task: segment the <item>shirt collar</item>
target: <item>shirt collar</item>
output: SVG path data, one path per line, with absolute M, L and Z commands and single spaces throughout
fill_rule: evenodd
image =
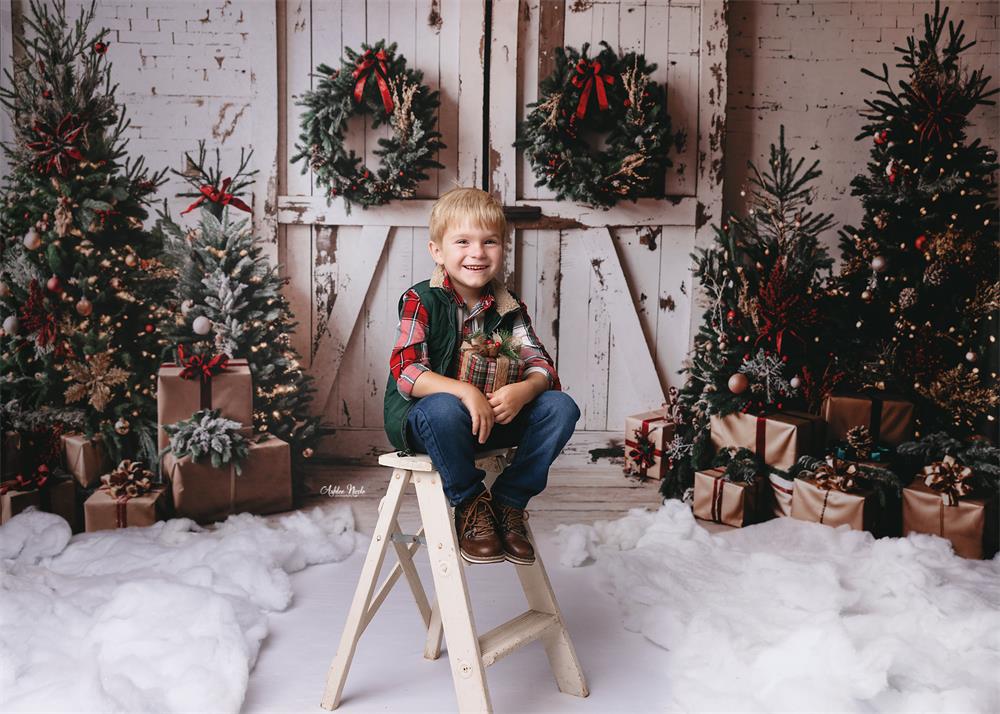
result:
M 485 287 L 477 304 L 470 309 L 470 312 L 477 312 L 478 308 L 484 310 L 489 308 L 495 301 L 492 284 L 492 282 Z M 466 308 L 467 306 L 463 297 L 457 292 L 453 286 L 449 275 L 445 272 L 442 285 L 443 289 L 450 294 L 461 307 Z

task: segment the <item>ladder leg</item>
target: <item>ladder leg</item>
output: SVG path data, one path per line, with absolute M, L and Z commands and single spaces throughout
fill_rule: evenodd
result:
M 431 611 L 430 621 L 428 627 L 424 656 L 426 659 L 435 660 L 440 656 L 441 650 L 443 632 L 440 608 L 436 598 Z
M 384 559 L 390 543 L 390 537 L 401 503 L 401 497 L 411 476 L 411 471 L 395 468 L 385 497 L 380 507 L 378 520 L 348 615 L 337 652 L 330 668 L 321 707 L 332 711 L 339 705 L 343 688 L 357 644 L 368 618 L 368 611 Z
M 516 565 L 516 570 L 529 605 L 531 609 L 556 615 L 559 621 L 559 627 L 551 629 L 541 638 L 560 691 L 582 697 L 588 697 L 589 691 L 585 677 L 572 644 L 571 640 L 542 561 L 539 551 L 529 525 L 525 523 L 529 538 L 535 548 L 535 562 L 531 565 Z
M 427 546 L 437 594 L 437 604 L 448 645 L 448 653 L 460 712 L 467 714 L 471 712 L 488 713 L 492 711 L 478 637 L 475 628 L 468 591 L 460 558 L 458 542 L 438 472 L 413 474 L 422 519 L 427 537 Z
M 402 543 L 393 541 L 393 545 L 397 555 L 400 567 L 406 578 L 417 605 L 420 614 L 425 627 L 430 627 L 431 610 L 427 597 L 413 561 L 413 554 L 420 545 L 416 544 L 413 548 Z M 397 519 L 393 519 L 393 525 L 392 532 L 402 532 Z M 422 528 L 416 533 L 417 537 L 423 534 Z

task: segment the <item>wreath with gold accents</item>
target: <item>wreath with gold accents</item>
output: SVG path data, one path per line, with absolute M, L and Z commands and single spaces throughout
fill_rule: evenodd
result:
M 352 202 L 367 207 L 413 196 L 419 182 L 428 178 L 425 170 L 444 167 L 435 160 L 436 152 L 445 146 L 438 138 L 442 135 L 434 129 L 439 101 L 438 92 L 429 90 L 422 82 L 422 72 L 407 67 L 405 58 L 395 53 L 396 45 L 381 40 L 373 46 L 363 44 L 361 54 L 347 47 L 339 70 L 320 63 L 315 74 L 319 81 L 315 89 L 305 93 L 298 104 L 307 108 L 302 116 L 300 136 L 292 162 L 305 159 L 301 173 L 314 170 L 317 184 L 326 187 L 328 199 L 341 195 L 347 202 L 348 211 Z M 344 139 L 348 120 L 356 114 L 371 115 L 373 128 L 387 123 L 393 130 L 390 138 L 378 138 L 379 147 L 373 153 L 382 159 L 376 170 L 366 166 L 361 158 L 344 147 Z
M 665 170 L 673 164 L 667 156 L 671 144 L 680 147 L 685 138 L 682 133 L 672 135 L 670 118 L 666 111 L 664 90 L 649 78 L 657 65 L 647 63 L 643 54 L 627 53 L 620 57 L 606 42 L 601 42 L 601 52 L 592 59 L 587 57 L 589 44 L 584 44 L 579 52 L 571 47 L 556 47 L 554 71 L 541 83 L 539 100 L 528 106 L 532 111 L 522 126 L 521 136 L 514 145 L 524 150 L 537 178 L 535 186 L 548 186 L 561 199 L 568 198 L 607 209 L 620 201 L 654 195 L 661 190 Z M 586 139 L 581 136 L 584 132 L 607 132 L 606 149 L 593 152 Z

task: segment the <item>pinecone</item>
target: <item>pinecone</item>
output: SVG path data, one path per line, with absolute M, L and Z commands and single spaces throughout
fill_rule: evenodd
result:
M 863 456 L 867 454 L 871 449 L 873 442 L 872 436 L 868 427 L 864 425 L 858 425 L 851 428 L 846 435 L 846 440 L 850 448 L 857 454 Z
M 944 283 L 947 276 L 947 268 L 943 263 L 935 262 L 928 265 L 924 271 L 923 280 L 925 284 L 937 287 Z
M 939 84 L 941 68 L 935 56 L 927 56 L 917 67 L 914 73 L 913 80 L 913 84 L 919 88 L 924 90 L 935 87 Z
M 911 287 L 907 287 L 902 289 L 899 294 L 899 304 L 901 309 L 906 310 L 914 306 L 917 301 L 917 290 Z

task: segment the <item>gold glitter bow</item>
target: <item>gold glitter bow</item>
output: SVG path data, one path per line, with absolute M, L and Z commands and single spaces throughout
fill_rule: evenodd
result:
M 856 464 L 836 458 L 829 455 L 824 463 L 819 466 L 809 474 L 819 488 L 830 490 L 838 490 L 846 493 L 853 490 L 859 486 L 858 480 L 863 478 Z
M 946 455 L 943 460 L 926 466 L 922 469 L 925 476 L 925 484 L 935 491 L 940 493 L 944 506 L 957 506 L 960 498 L 970 493 L 974 489 L 971 480 L 974 472 L 970 467 L 959 465 L 951 455 Z
M 152 489 L 152 481 L 153 473 L 144 467 L 141 462 L 135 462 L 125 459 L 112 472 L 101 477 L 103 485 L 113 498 L 134 498 L 149 493 Z

